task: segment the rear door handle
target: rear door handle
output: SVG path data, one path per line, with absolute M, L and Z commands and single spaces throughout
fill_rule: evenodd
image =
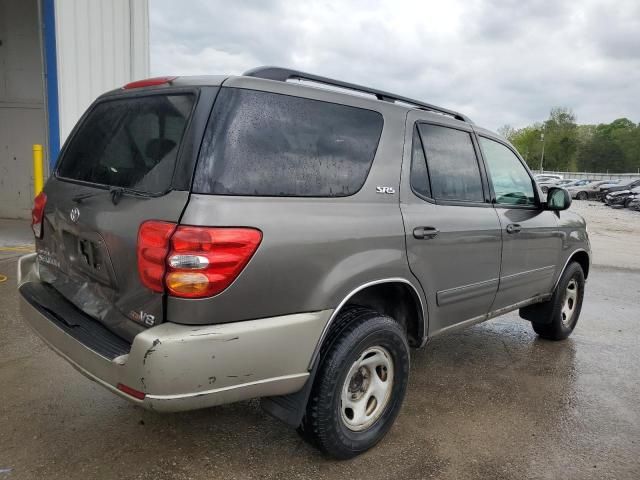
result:
M 413 233 L 414 238 L 419 239 L 431 239 L 438 235 L 439 230 L 433 227 L 425 226 L 427 227 L 418 227 L 414 228 Z
M 507 233 L 511 234 L 515 233 L 519 233 L 521 230 L 521 225 L 517 224 L 508 224 L 506 228 Z

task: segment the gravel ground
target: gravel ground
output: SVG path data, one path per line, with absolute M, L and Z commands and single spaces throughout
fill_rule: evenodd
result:
M 594 201 L 584 201 L 574 200 L 570 209 L 584 217 L 587 222 L 593 253 L 593 264 L 598 265 L 632 269 L 640 269 L 640 212 L 624 209 L 615 209 L 607 206 L 603 203 Z

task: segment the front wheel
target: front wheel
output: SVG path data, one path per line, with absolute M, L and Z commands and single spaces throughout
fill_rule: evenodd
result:
M 588 195 L 587 192 L 578 192 L 577 196 L 576 196 L 578 200 L 586 200 L 588 199 Z
M 401 407 L 407 387 L 409 368 L 409 349 L 403 328 L 393 319 L 366 308 L 357 307 L 344 313 L 350 317 L 348 324 L 330 344 L 323 356 L 322 362 L 313 386 L 306 414 L 302 425 L 303 435 L 324 452 L 335 458 L 348 459 L 366 451 L 378 443 L 391 427 Z
M 572 262 L 565 269 L 550 300 L 546 302 L 521 309 L 520 313 L 522 317 L 531 321 L 533 329 L 540 337 L 551 340 L 562 340 L 567 338 L 574 330 L 580 314 L 583 300 L 585 281 L 582 267 L 576 262 Z

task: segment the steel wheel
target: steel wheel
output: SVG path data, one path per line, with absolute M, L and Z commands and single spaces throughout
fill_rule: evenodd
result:
M 562 322 L 565 326 L 570 327 L 572 323 L 574 315 L 577 302 L 578 294 L 578 285 L 575 279 L 573 277 L 568 283 L 566 288 L 564 300 L 561 312 L 562 318 Z
M 588 196 L 586 192 L 580 192 L 577 194 L 577 198 L 580 200 L 586 200 Z
M 362 431 L 374 424 L 385 410 L 391 396 L 394 378 L 394 369 L 392 357 L 386 349 L 380 346 L 367 348 L 352 365 L 347 375 L 342 389 L 341 400 L 341 416 L 346 427 L 353 431 Z

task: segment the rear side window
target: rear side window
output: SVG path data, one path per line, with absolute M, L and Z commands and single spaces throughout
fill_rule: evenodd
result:
M 470 133 L 451 128 L 434 125 L 420 124 L 419 128 L 424 148 L 430 181 L 432 197 L 437 200 L 480 202 L 484 202 L 482 183 L 476 155 Z
M 185 128 L 193 107 L 194 99 L 193 95 L 153 95 L 149 96 L 112 100 L 96 104 L 66 149 L 58 170 L 59 177 L 111 186 L 124 187 L 151 193 L 161 193 L 167 191 L 170 187 L 178 151 Z
M 423 148 L 418 131 L 417 125 L 414 129 L 412 144 L 412 158 L 410 176 L 410 180 L 413 191 L 422 196 L 432 198 L 430 185 L 425 156 Z
M 205 137 L 194 181 L 194 192 L 206 194 L 264 196 L 337 197 L 353 195 L 363 186 L 373 161 L 383 126 L 382 114 L 368 110 L 319 101 L 271 93 L 223 87 L 216 101 Z

